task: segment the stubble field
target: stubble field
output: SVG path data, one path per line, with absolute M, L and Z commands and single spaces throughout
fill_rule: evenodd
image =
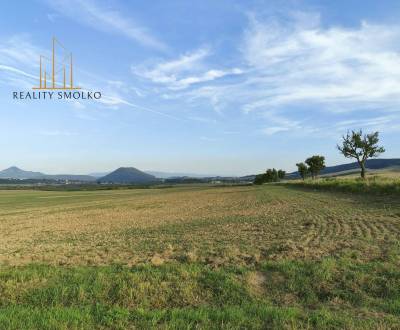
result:
M 291 329 L 326 328 L 373 329 L 400 328 L 400 272 L 399 267 L 400 197 L 314 191 L 277 185 L 265 185 L 260 187 L 247 186 L 227 187 L 196 186 L 159 189 L 135 189 L 100 191 L 0 191 L 0 328 L 179 328 L 276 328 Z

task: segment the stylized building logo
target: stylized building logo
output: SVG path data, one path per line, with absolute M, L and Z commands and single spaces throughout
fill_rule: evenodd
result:
M 33 91 L 12 91 L 13 100 L 84 100 L 100 100 L 103 94 L 99 91 L 94 91 L 83 89 L 74 85 L 73 62 L 72 53 L 66 49 L 60 41 L 53 37 L 52 43 L 52 50 L 51 59 L 43 55 L 40 55 L 39 62 L 40 71 L 39 74 L 39 86 L 32 87 Z
M 73 77 L 73 60 L 72 53 L 67 50 L 55 37 L 53 37 L 52 48 L 52 58 L 50 59 L 40 54 L 40 62 L 39 87 L 33 87 L 33 89 L 44 90 L 75 90 L 81 88 L 74 86 Z M 51 67 L 51 71 L 49 75 L 49 67 Z

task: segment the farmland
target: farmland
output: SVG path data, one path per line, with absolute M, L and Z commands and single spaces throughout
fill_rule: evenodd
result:
M 247 186 L 225 187 L 193 186 L 158 189 L 127 189 L 104 191 L 53 191 L 5 190 L 0 192 L 0 328 L 148 328 L 156 326 L 162 328 L 346 328 L 353 329 L 400 328 L 400 272 L 399 268 L 400 206 L 398 195 L 350 194 L 345 192 L 321 191 L 281 185 L 264 185 L 259 187 Z

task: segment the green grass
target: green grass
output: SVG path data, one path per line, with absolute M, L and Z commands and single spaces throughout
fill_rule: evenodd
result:
M 362 263 L 346 258 L 326 258 L 319 261 L 272 261 L 261 264 L 259 268 L 233 267 L 214 269 L 201 264 L 174 263 L 157 267 L 148 265 L 129 267 L 118 266 L 88 267 L 60 267 L 41 265 L 3 268 L 0 272 L 0 329 L 104 328 L 124 329 L 129 327 L 146 328 L 157 327 L 175 329 L 199 328 L 254 329 L 268 328 L 281 329 L 294 328 L 303 329 L 312 328 L 319 329 L 338 328 L 357 329 L 400 328 L 400 270 L 395 263 L 380 261 Z M 255 283 L 248 280 L 250 274 L 256 274 L 263 280 Z
M 290 186 L 298 187 L 311 188 L 317 190 L 323 190 L 338 191 L 356 193 L 380 194 L 393 195 L 400 195 L 400 179 L 396 178 L 389 178 L 374 176 L 363 180 L 360 178 L 348 178 L 344 177 L 330 178 L 323 178 L 315 180 L 308 179 L 304 181 L 299 181 L 287 182 L 286 184 Z

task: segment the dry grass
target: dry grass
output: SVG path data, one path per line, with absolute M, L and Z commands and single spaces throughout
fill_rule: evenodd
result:
M 376 178 L 383 179 L 396 179 L 400 178 L 400 168 L 395 167 L 397 168 L 380 169 L 376 170 L 371 169 L 367 169 L 366 176 L 367 178 L 372 179 Z M 353 171 L 331 174 L 325 175 L 321 175 L 321 177 L 329 178 L 330 177 L 334 177 L 337 179 L 355 179 L 360 178 L 360 170 L 351 170 Z
M 211 187 L 205 186 L 158 189 L 59 192 L 31 191 L 0 191 L 0 329 L 149 329 L 400 329 L 400 204 L 398 195 L 351 194 L 294 188 L 284 185 L 265 185 L 257 187 Z
M 391 251 L 400 237 L 400 204 L 397 199 L 365 196 L 354 196 L 334 193 L 301 192 L 285 187 L 191 187 L 156 190 L 140 190 L 73 192 L 0 191 L 0 263 L 14 265 L 36 262 L 60 265 L 104 265 L 112 263 L 131 265 L 146 262 L 157 264 L 172 261 L 203 262 L 216 267 L 229 264 L 257 264 L 264 260 L 289 259 L 317 259 L 323 256 L 355 254 L 364 260 L 385 255 Z

